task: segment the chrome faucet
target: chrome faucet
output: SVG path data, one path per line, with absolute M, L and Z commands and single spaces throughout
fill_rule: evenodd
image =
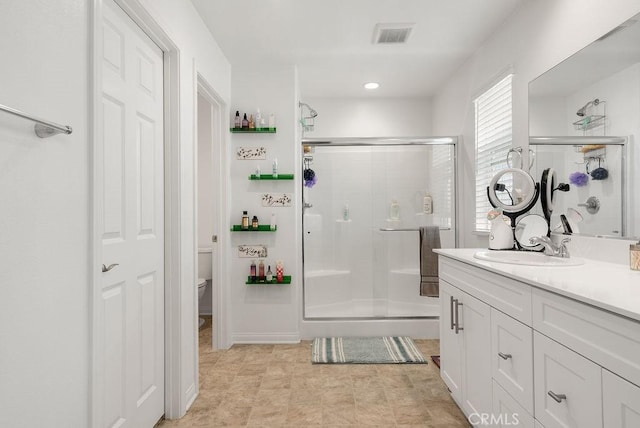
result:
M 558 246 L 553 243 L 549 237 L 545 236 L 539 237 L 533 237 L 529 240 L 531 244 L 540 244 L 544 246 L 544 254 L 557 257 L 566 258 L 570 257 L 569 251 L 566 245 L 572 239 L 568 238 L 563 238 Z

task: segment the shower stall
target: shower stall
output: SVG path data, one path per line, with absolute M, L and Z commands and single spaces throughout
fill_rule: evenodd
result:
M 437 298 L 420 296 L 420 260 L 419 226 L 439 226 L 442 248 L 456 247 L 456 137 L 407 139 L 369 139 L 303 140 L 303 162 L 305 185 L 303 189 L 303 295 L 305 320 L 327 320 L 436 319 L 439 314 Z

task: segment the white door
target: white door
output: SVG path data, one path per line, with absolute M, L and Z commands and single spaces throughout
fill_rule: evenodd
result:
M 455 330 L 456 316 L 456 298 L 459 301 L 462 292 L 441 279 L 440 285 L 440 372 L 443 380 L 449 389 L 453 397 L 458 403 L 462 403 L 462 374 L 461 363 L 463 340 L 462 331 Z
M 98 114 L 96 150 L 97 179 L 95 185 L 97 202 L 95 206 L 102 208 L 96 214 L 99 246 L 102 262 L 109 270 L 102 273 L 102 282 L 94 300 L 95 367 L 94 372 L 94 425 L 102 427 L 152 427 L 164 413 L 164 264 L 163 131 L 163 53 L 117 5 L 108 0 L 104 4 L 101 26 L 102 43 L 98 44 L 97 65 L 102 91 L 97 102 Z

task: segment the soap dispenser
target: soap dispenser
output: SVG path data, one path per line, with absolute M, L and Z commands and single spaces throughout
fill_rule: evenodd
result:
M 400 217 L 400 208 L 398 203 L 396 199 L 392 200 L 392 201 L 390 206 L 389 217 L 391 221 L 399 221 Z
M 501 209 L 492 209 L 487 215 L 487 219 L 489 220 L 491 228 L 489 238 L 489 249 L 498 250 L 504 250 L 513 249 L 514 245 L 514 238 L 512 229 L 506 222 Z

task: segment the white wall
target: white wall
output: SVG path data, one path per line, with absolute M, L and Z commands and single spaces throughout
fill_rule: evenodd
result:
M 297 182 L 293 180 L 279 181 L 251 181 L 247 179 L 259 163 L 263 175 L 271 172 L 272 161 L 277 156 L 280 173 L 294 173 L 297 181 L 300 173 L 296 169 L 296 153 L 299 153 L 297 128 L 295 120 L 297 113 L 296 70 L 292 66 L 278 69 L 244 70 L 234 69 L 232 80 L 232 95 L 231 112 L 240 111 L 241 116 L 246 112 L 248 117 L 260 108 L 263 115 L 275 114 L 277 134 L 232 134 L 229 160 L 231 202 L 229 206 L 229 214 L 232 224 L 241 224 L 242 210 L 247 210 L 250 218 L 256 214 L 261 224 L 269 224 L 271 212 L 277 213 L 277 232 L 231 232 L 231 238 L 228 246 L 230 273 L 227 286 L 230 297 L 228 303 L 232 310 L 232 339 L 233 343 L 256 342 L 298 341 L 299 335 L 298 319 L 300 310 L 299 291 L 302 281 L 295 269 L 300 255 L 298 220 L 299 202 L 295 196 Z M 268 245 L 268 255 L 265 264 L 270 264 L 275 275 L 275 260 L 283 260 L 286 275 L 292 275 L 292 285 L 252 286 L 245 285 L 249 270 L 251 259 L 237 257 L 237 246 L 243 244 Z M 266 208 L 261 205 L 262 193 L 289 193 L 293 199 L 292 207 Z M 255 147 L 266 146 L 267 160 L 257 161 L 237 160 L 235 152 L 239 147 Z M 227 117 L 232 121 L 232 114 Z
M 34 135 L 32 123 L 0 113 L 0 196 L 3 202 L 0 250 L 3 267 L 0 271 L 0 399 L 4 418 L 16 427 L 48 426 L 89 427 L 90 373 L 90 250 L 89 208 L 91 202 L 88 163 L 92 141 L 88 138 L 88 32 L 90 28 L 89 2 L 74 0 L 3 2 L 0 23 L 3 36 L 0 41 L 3 64 L 0 68 L 0 103 L 73 127 L 73 134 L 41 140 Z M 226 102 L 230 95 L 230 66 L 189 1 L 140 0 L 180 48 L 181 104 L 181 154 L 183 170 L 194 171 L 194 61 L 198 70 Z M 184 234 L 182 255 L 183 319 L 179 320 L 185 339 L 179 346 L 185 353 L 182 370 L 183 412 L 196 393 L 194 286 L 194 179 L 185 173 L 182 188 L 184 197 L 181 202 Z
M 304 98 L 304 93 L 302 101 L 307 103 L 318 112 L 315 122 L 314 130 L 310 132 L 305 132 L 305 138 L 343 137 L 402 137 L 433 136 L 431 117 L 432 119 L 431 100 L 426 98 Z
M 602 8 L 602 2 L 597 0 L 541 0 L 527 3 L 513 14 L 495 34 L 458 70 L 433 99 L 433 130 L 436 135 L 464 135 L 464 140 L 459 155 L 461 209 L 460 213 L 461 247 L 485 247 L 487 236 L 473 235 L 474 207 L 474 127 L 473 100 L 492 80 L 509 66 L 513 67 L 514 74 L 513 89 L 513 133 L 515 146 L 526 146 L 528 139 L 528 113 L 527 100 L 528 82 L 640 11 L 640 7 L 636 0 L 617 0 L 608 3 L 606 8 Z
M 89 284 L 88 207 L 89 203 L 87 121 L 87 2 L 77 0 L 58 1 L 3 2 L 0 17 L 2 66 L 0 70 L 0 103 L 73 128 L 73 134 L 40 139 L 33 132 L 34 123 L 0 112 L 0 198 L 3 207 L 0 216 L 0 344 L 0 401 L 4 420 L 15 427 L 50 426 L 84 427 L 88 425 L 89 321 Z

